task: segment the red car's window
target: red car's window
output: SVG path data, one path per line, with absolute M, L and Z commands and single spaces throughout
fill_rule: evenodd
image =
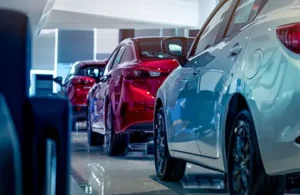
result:
M 94 66 L 90 66 L 92 67 L 83 67 L 83 68 L 79 70 L 78 75 L 79 76 L 87 76 L 93 78 L 98 78 L 102 76 L 104 71 L 104 67 Z
M 158 59 L 163 59 L 174 58 L 167 54 L 162 52 L 161 45 L 161 39 L 144 39 L 139 40 L 137 45 L 138 47 L 139 58 L 149 59 L 153 58 Z

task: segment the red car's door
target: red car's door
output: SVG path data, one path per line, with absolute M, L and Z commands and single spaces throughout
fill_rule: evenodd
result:
M 117 56 L 121 50 L 122 46 L 116 49 L 113 53 L 109 59 L 102 77 L 96 87 L 95 92 L 92 98 L 93 98 L 93 108 L 91 114 L 92 125 L 93 131 L 103 134 L 106 132 L 104 130 L 105 126 L 105 120 L 104 116 L 105 112 L 105 99 L 107 95 L 107 89 L 111 80 L 110 77 L 112 70 L 113 72 L 113 67 L 115 59 L 117 59 Z

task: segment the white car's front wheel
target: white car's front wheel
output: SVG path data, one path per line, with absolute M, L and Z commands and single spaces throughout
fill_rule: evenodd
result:
M 230 194 L 235 195 L 262 195 L 266 194 L 279 195 L 283 195 L 285 190 L 285 176 L 271 176 L 267 175 L 264 169 L 262 162 L 257 140 L 256 132 L 251 114 L 246 110 L 242 110 L 237 116 L 234 123 L 231 133 L 229 144 L 229 148 L 227 160 L 228 162 L 228 185 Z

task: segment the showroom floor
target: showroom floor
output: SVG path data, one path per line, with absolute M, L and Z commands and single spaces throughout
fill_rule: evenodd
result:
M 122 194 L 157 195 L 161 194 L 165 195 L 188 194 L 206 194 L 204 195 L 217 194 L 222 195 L 228 193 L 223 189 L 224 183 L 222 179 L 223 175 L 202 168 L 188 163 L 185 178 L 180 182 L 162 182 L 156 177 L 154 167 L 153 156 L 145 154 L 145 151 L 131 151 L 124 157 L 107 157 L 102 147 L 89 147 L 86 138 L 86 132 L 72 133 L 72 157 L 71 174 L 74 179 L 86 194 L 99 195 Z M 79 193 L 71 193 L 75 195 Z

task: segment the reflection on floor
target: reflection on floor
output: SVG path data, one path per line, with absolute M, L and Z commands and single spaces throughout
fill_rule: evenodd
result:
M 143 151 L 135 152 L 130 152 L 124 157 L 107 157 L 102 147 L 89 147 L 87 141 L 86 132 L 80 132 L 78 133 L 73 133 L 72 142 L 72 165 L 71 174 L 77 183 L 82 187 L 86 194 L 97 195 L 101 195 L 120 194 L 125 195 L 130 194 L 135 195 L 155 195 L 198 194 L 212 195 L 213 194 L 228 194 L 224 188 L 224 175 L 211 171 L 188 163 L 185 177 L 179 182 L 163 182 L 158 179 L 155 174 L 153 159 L 153 156 L 145 154 Z

